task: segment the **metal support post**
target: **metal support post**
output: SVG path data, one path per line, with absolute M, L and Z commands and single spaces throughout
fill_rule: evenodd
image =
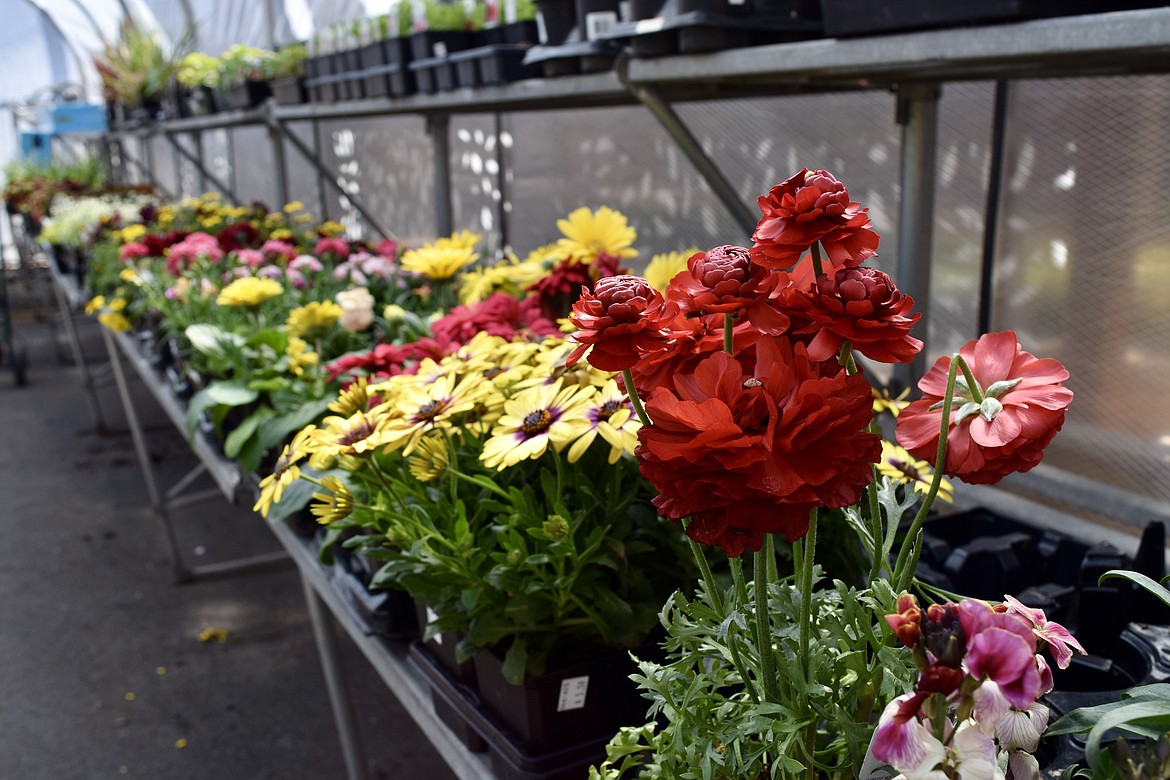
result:
M 194 159 L 193 161 L 196 166 L 199 178 L 198 181 L 198 188 L 199 194 L 207 193 L 207 170 L 205 164 L 205 151 L 203 139 L 203 133 L 200 131 L 194 131 L 190 134 L 194 147 Z
M 917 310 L 923 315 L 915 330 L 925 340 L 928 334 L 938 115 L 938 106 L 941 90 L 937 84 L 929 83 L 900 84 L 897 91 L 897 120 L 902 129 L 901 190 L 898 225 L 899 246 L 896 273 L 900 289 L 914 298 Z M 912 386 L 926 371 L 926 354 L 920 352 L 912 363 L 895 365 L 895 383 L 903 387 Z
M 1007 114 L 1010 84 L 1007 80 L 996 81 L 992 126 L 992 135 L 990 153 L 990 164 L 985 205 L 982 262 L 980 272 L 980 290 L 978 318 L 978 335 L 990 332 L 993 300 L 994 262 L 998 240 L 999 214 L 1002 192 Z
M 60 316 L 63 322 L 73 360 L 81 375 L 83 388 L 96 431 L 104 433 L 108 431 L 96 393 L 96 383 L 94 375 L 89 369 L 80 343 L 80 339 L 74 319 L 74 306 L 59 283 L 54 283 L 53 286 Z
M 267 123 L 269 136 L 272 148 L 277 203 L 282 207 L 289 202 L 288 177 L 285 151 L 283 138 L 284 134 L 279 123 L 270 121 Z
M 233 190 L 225 185 L 219 178 L 207 171 L 202 162 L 202 155 L 196 156 L 183 147 L 169 132 L 164 132 L 164 136 L 176 151 L 197 166 L 200 172 L 201 178 L 204 182 L 204 191 L 206 191 L 206 181 L 210 181 L 217 188 L 233 203 L 238 203 L 239 201 Z
M 329 218 L 326 196 L 324 166 L 315 164 L 316 180 L 321 216 L 324 220 Z M 313 143 L 310 160 L 319 162 L 321 158 L 321 123 L 315 119 L 311 119 L 311 124 Z M 288 133 L 290 138 L 294 135 L 290 129 Z
M 345 765 L 347 780 L 365 780 L 366 776 L 363 754 L 353 712 L 353 708 L 347 690 L 343 671 L 338 658 L 336 641 L 329 615 L 317 593 L 307 578 L 302 573 L 301 578 L 311 624 L 320 659 Z
M 627 59 L 621 58 L 615 67 L 619 78 L 634 97 L 647 108 L 687 158 L 747 236 L 752 236 L 761 216 L 758 210 L 745 203 L 732 184 L 707 154 L 698 140 L 669 104 L 647 86 L 631 82 L 627 78 Z
M 500 112 L 495 112 L 494 117 L 494 132 L 496 140 L 495 152 L 497 167 L 497 177 L 499 198 L 496 210 L 501 252 L 510 248 L 510 205 L 509 201 L 510 193 L 510 155 L 503 142 L 504 130 L 504 122 Z
M 340 183 L 341 174 L 325 165 L 310 146 L 275 117 L 270 114 L 267 119 L 270 128 L 274 128 L 278 134 L 289 140 L 292 144 L 317 170 L 319 181 L 328 181 L 336 191 L 345 196 L 364 219 L 384 238 L 396 239 L 396 235 L 378 219 L 372 213 L 356 195 L 344 189 Z M 325 194 L 321 195 L 323 205 Z
M 151 505 L 163 528 L 173 563 L 174 580 L 181 582 L 191 579 L 191 573 L 183 563 L 177 537 L 165 502 L 156 482 L 143 431 L 127 383 L 118 348 L 109 332 L 103 326 L 102 334 L 125 415 L 144 480 Z
M 450 116 L 442 114 L 436 114 L 427 116 L 427 131 L 431 138 L 433 154 L 433 175 L 436 227 L 436 235 L 450 235 L 454 229 L 453 224 L 451 188 L 449 129 Z

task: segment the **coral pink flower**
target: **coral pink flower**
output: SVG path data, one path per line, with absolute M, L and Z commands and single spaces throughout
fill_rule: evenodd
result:
M 753 234 L 752 257 L 756 262 L 769 268 L 779 270 L 791 268 L 814 243 L 819 241 L 830 259 L 838 265 L 852 267 L 875 255 L 879 237 L 871 228 L 867 210 L 851 200 L 847 188 L 827 171 L 802 169 L 799 173 L 773 188 L 767 196 L 761 196 L 758 201 L 763 214 Z
M 956 382 L 956 393 L 949 422 L 948 443 L 944 473 L 971 483 L 986 484 L 997 482 L 1009 473 L 1028 471 L 1041 461 L 1043 450 L 1062 427 L 1073 392 L 1061 384 L 1069 375 L 1064 366 L 1054 359 L 1040 359 L 1022 350 L 1013 331 L 986 334 L 959 350 L 978 384 L 982 402 L 978 404 L 965 382 Z M 942 357 L 919 382 L 923 397 L 908 406 L 897 418 L 897 441 L 914 455 L 932 462 L 936 455 L 942 420 L 940 404 L 946 391 L 946 379 L 951 357 Z
M 333 237 L 324 237 L 319 239 L 313 251 L 314 254 L 320 256 L 333 255 L 337 258 L 344 259 L 348 257 L 350 253 L 350 248 L 348 243 L 344 239 Z
M 593 292 L 583 287 L 580 298 L 573 306 L 569 319 L 579 329 L 568 338 L 579 345 L 569 356 L 567 363 L 570 367 L 589 350 L 588 363 L 602 371 L 622 371 L 635 365 L 643 355 L 665 350 L 671 345 L 674 337 L 672 326 L 679 309 L 641 277 L 618 275 L 597 280 Z

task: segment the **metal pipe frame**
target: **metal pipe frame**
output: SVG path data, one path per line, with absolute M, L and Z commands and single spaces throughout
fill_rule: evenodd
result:
M 202 135 L 198 135 L 197 147 L 198 153 L 194 155 L 180 144 L 170 131 L 164 131 L 163 135 L 168 141 L 176 152 L 194 164 L 200 173 L 202 188 L 206 192 L 206 182 L 209 181 L 218 189 L 233 203 L 239 203 L 238 197 L 232 188 L 228 187 L 217 177 L 206 169 L 203 162 L 202 145 Z
M 320 180 L 328 181 L 338 193 L 346 197 L 366 222 L 372 226 L 383 238 L 397 239 L 396 235 L 382 223 L 356 195 L 345 190 L 340 183 L 341 175 L 324 164 L 315 151 L 283 122 L 268 113 L 266 121 L 270 128 L 276 133 L 292 142 L 295 149 L 316 169 Z
M 990 332 L 991 328 L 994 287 L 994 263 L 998 238 L 1000 206 L 1004 164 L 1007 109 L 1010 85 L 1007 81 L 999 80 L 995 85 L 990 156 L 990 166 L 984 215 L 984 228 L 980 277 L 980 287 L 977 325 L 978 335 Z
M 901 141 L 901 196 L 898 213 L 898 231 L 899 241 L 896 274 L 901 290 L 913 297 L 921 318 L 917 327 L 920 334 L 929 333 L 929 312 L 938 118 L 938 107 L 941 91 L 939 85 L 931 83 L 911 83 L 899 85 L 897 93 L 897 119 L 902 128 Z M 910 364 L 899 364 L 894 367 L 895 390 L 913 385 L 926 371 L 926 355 L 921 351 Z
M 453 232 L 453 216 L 450 167 L 450 116 L 443 114 L 427 116 L 426 128 L 432 142 L 436 235 L 447 235 Z

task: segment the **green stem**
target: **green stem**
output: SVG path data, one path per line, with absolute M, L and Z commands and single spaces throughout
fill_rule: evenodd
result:
M 762 680 L 765 700 L 772 703 L 780 703 L 780 698 L 776 675 L 769 616 L 768 591 L 769 582 L 767 576 L 767 552 L 763 546 L 755 554 L 754 564 L 755 572 L 754 604 L 757 649 L 760 657 L 760 676 Z
M 774 535 L 766 535 L 764 546 L 766 552 L 767 560 L 767 576 L 769 582 L 778 582 L 779 580 L 775 551 Z
M 563 466 L 560 455 L 554 447 L 550 449 L 555 466 L 556 480 L 556 487 L 554 508 L 561 506 L 564 480 Z
M 701 546 L 693 539 L 688 536 L 688 542 L 693 555 L 700 570 L 702 578 L 714 608 L 722 615 L 723 609 L 722 599 L 718 590 L 711 570 Z
M 824 273 L 820 251 L 820 247 L 818 242 L 814 242 L 811 246 L 811 257 L 814 275 L 814 283 Z
M 510 499 L 509 494 L 498 486 L 490 482 L 480 482 L 461 472 L 453 470 L 448 471 L 457 478 L 462 479 L 472 484 L 482 488 L 487 488 L 501 497 L 505 499 Z
M 730 355 L 734 355 L 734 342 L 733 338 L 734 328 L 735 313 L 729 312 L 724 314 L 724 350 Z
M 727 641 L 733 662 L 753 703 L 758 704 L 760 699 L 754 681 L 747 673 L 739 651 L 739 644 L 736 626 L 734 622 L 729 625 Z M 743 570 L 742 560 L 739 556 L 729 558 L 729 564 L 732 574 L 735 591 L 735 602 L 741 608 L 746 608 L 748 601 L 748 595 Z
M 812 593 L 818 517 L 817 508 L 810 512 L 809 529 L 805 537 L 805 547 L 802 561 L 800 591 L 800 649 L 804 663 L 804 675 L 806 687 L 811 686 L 813 671 L 811 639 L 813 618 L 812 613 L 813 594 Z M 817 723 L 815 718 L 805 729 L 805 751 L 808 761 L 806 775 L 810 780 L 816 777 L 814 760 Z M 801 695 L 806 699 L 808 695 Z
M 983 395 L 978 383 L 966 362 L 957 352 L 952 359 L 952 367 L 957 363 L 963 374 L 971 394 L 972 400 L 978 404 L 983 402 Z M 948 390 L 948 395 L 954 391 Z
M 629 369 L 623 369 L 623 376 L 627 395 L 641 423 L 645 426 L 653 425 L 647 415 L 638 394 L 634 383 L 632 374 Z
M 941 428 L 932 481 L 929 489 L 903 541 L 894 570 L 893 586 L 897 594 L 908 588 L 917 564 L 917 560 L 910 560 L 910 549 L 915 547 L 918 534 L 941 485 L 946 462 L 947 444 L 957 368 L 960 364 L 965 365 L 958 354 L 953 357 L 947 377 L 947 383 L 941 413 Z

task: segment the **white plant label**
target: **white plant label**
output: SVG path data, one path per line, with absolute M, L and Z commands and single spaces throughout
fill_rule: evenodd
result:
M 433 57 L 442 59 L 447 57 L 448 51 L 445 42 L 440 41 L 433 43 Z
M 438 620 L 438 615 L 433 609 L 428 606 L 426 608 L 426 618 L 427 626 L 429 626 Z M 442 635 L 437 633 L 432 637 L 432 641 L 439 645 L 442 645 Z
M 584 708 L 586 700 L 589 679 L 588 675 L 579 677 L 567 678 L 562 681 L 558 700 L 557 711 L 561 712 Z
M 616 24 L 618 20 L 616 12 L 610 11 L 594 12 L 586 14 L 586 24 L 587 40 L 592 41 L 609 32 Z
M 548 44 L 548 36 L 543 14 L 538 10 L 536 17 L 536 21 L 538 33 L 538 41 L 542 44 Z
M 504 23 L 514 23 L 517 19 L 516 0 L 505 0 L 503 16 Z

